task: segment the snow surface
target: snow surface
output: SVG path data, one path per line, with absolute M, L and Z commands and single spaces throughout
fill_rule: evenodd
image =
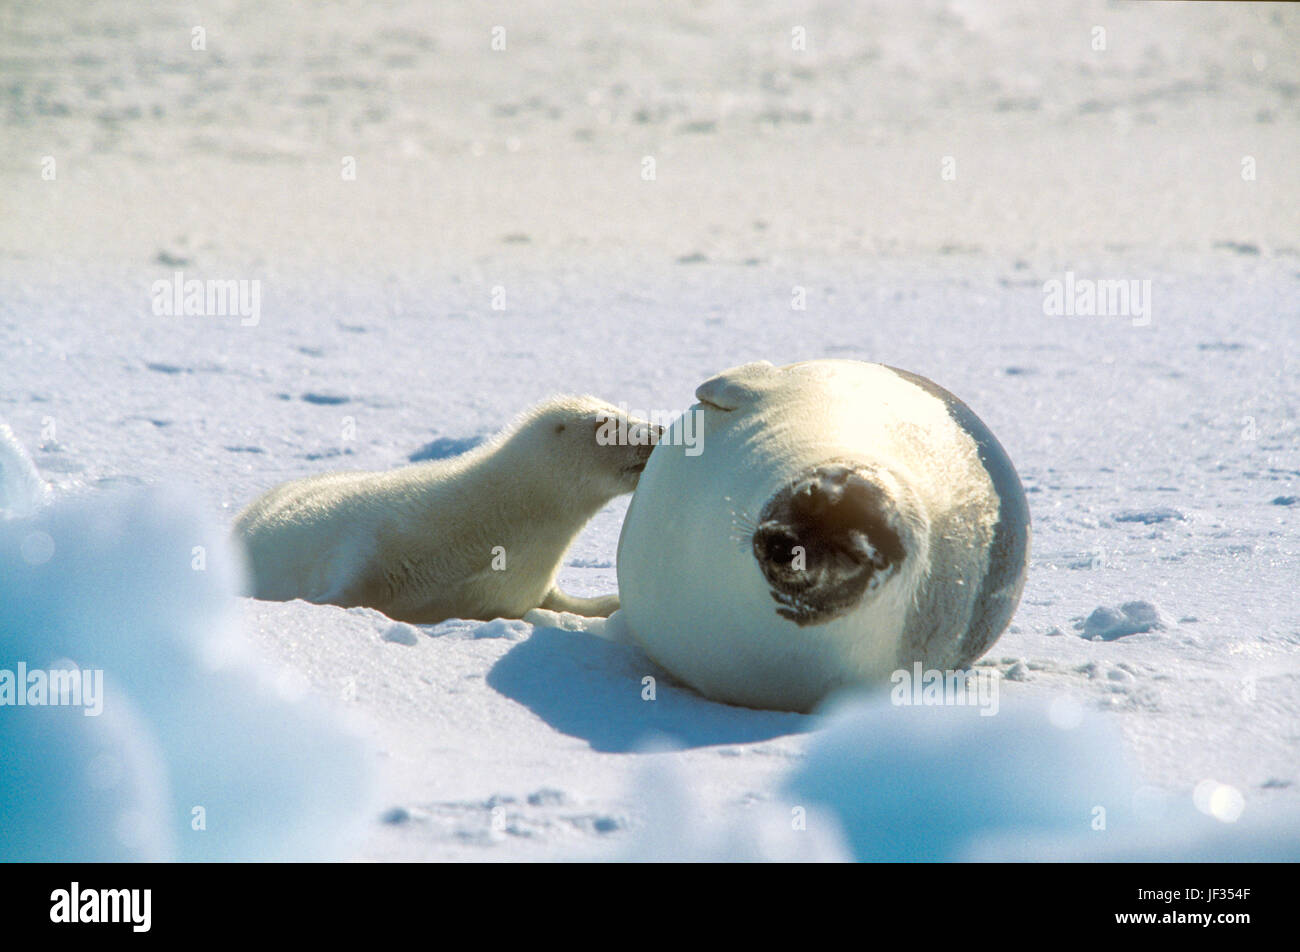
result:
M 305 13 L 219 1 L 194 11 L 141 3 L 13 3 L 0 10 L 0 414 L 55 492 L 49 510 L 0 522 L 0 664 L 93 655 L 126 700 L 94 719 L 52 708 L 47 722 L 0 717 L 6 770 L 34 770 L 49 806 L 2 788 L 6 829 L 117 829 L 104 818 L 141 815 L 127 841 L 67 838 L 59 855 L 343 855 L 366 859 L 783 858 L 1041 856 L 1300 858 L 1300 611 L 1297 557 L 1300 247 L 1298 11 L 1286 6 L 828 2 L 797 10 L 771 2 L 582 7 L 329 3 Z M 508 621 L 409 627 L 370 611 L 230 598 L 218 531 L 256 494 L 285 479 L 341 468 L 383 468 L 469 446 L 548 394 L 577 390 L 637 408 L 683 409 L 706 377 L 747 360 L 872 359 L 927 375 L 968 402 L 1004 444 L 1030 494 L 1035 549 L 1021 609 L 981 666 L 1001 673 L 1001 714 L 866 705 L 824 718 L 730 708 L 695 697 L 612 633 Z M 149 289 L 174 275 L 261 281 L 261 317 L 154 315 Z M 1152 318 L 1044 315 L 1044 282 L 1081 278 L 1150 280 Z M 581 596 L 611 591 L 623 499 L 599 513 L 569 552 L 560 583 Z M 219 633 L 239 629 L 251 655 L 223 675 L 194 660 Z M 126 768 L 108 794 L 67 783 L 101 747 Z M 193 838 L 187 803 L 226 804 L 238 834 Z M 1044 714 L 1064 696 L 1090 715 L 1062 741 Z M 308 684 L 328 717 L 255 685 Z M 43 503 L 18 487 L 9 437 L 0 433 L 5 496 Z M 21 553 L 36 529 L 55 543 L 38 567 Z M 191 549 L 202 525 L 209 569 L 193 572 Z M 329 720 L 361 717 L 359 748 Z M 186 500 L 129 491 L 180 485 Z M 492 26 L 506 26 L 507 50 L 491 51 Z M 793 27 L 807 29 L 808 50 L 790 50 Z M 1031 796 L 1005 778 L 1042 777 Z M 201 23 L 208 49 L 189 48 Z

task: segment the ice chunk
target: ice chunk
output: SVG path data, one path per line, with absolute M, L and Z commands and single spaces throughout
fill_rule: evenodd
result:
M 0 827 L 23 832 L 0 845 L 0 858 L 258 860 L 319 859 L 340 856 L 366 816 L 369 784 L 365 751 L 317 701 L 287 698 L 265 666 L 256 662 L 232 624 L 233 593 L 239 572 L 224 529 L 206 524 L 185 499 L 169 493 L 137 492 L 54 503 L 31 517 L 0 522 L 0 666 L 103 671 L 102 715 L 86 717 L 81 709 L 49 706 L 8 707 L 0 711 L 5 755 L 0 762 Z M 123 775 L 108 798 L 91 783 L 69 781 L 85 773 L 100 747 Z M 48 557 L 36 562 L 28 557 L 34 533 L 48 539 Z M 125 841 L 105 811 L 134 816 Z

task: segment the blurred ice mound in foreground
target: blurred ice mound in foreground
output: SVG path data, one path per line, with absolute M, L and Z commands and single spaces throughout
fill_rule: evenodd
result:
M 50 489 L 40 476 L 31 458 L 7 424 L 0 422 L 0 518 L 29 516 L 50 499 Z
M 14 706 L 14 674 L 0 720 L 0 860 L 314 860 L 344 856 L 368 814 L 369 776 L 364 745 L 296 688 L 249 658 L 230 621 L 238 564 L 222 530 L 205 524 L 186 501 L 164 492 L 141 492 L 56 502 L 25 518 L 0 520 L 0 671 L 103 670 L 102 714 L 88 717 L 89 706 Z M 9 450 L 4 458 L 6 507 L 16 500 Z
M 983 716 L 978 706 L 895 706 L 883 700 L 852 703 L 832 711 L 828 725 L 812 744 L 806 761 L 788 783 L 793 802 L 816 804 L 836 814 L 848 834 L 853 855 L 860 860 L 905 861 L 951 861 L 965 858 L 974 844 L 1003 835 L 1046 837 L 1058 846 L 1091 834 L 1094 817 L 1102 817 L 1114 835 L 1132 820 L 1124 806 L 1132 800 L 1133 789 L 1123 762 L 1121 741 L 1099 717 L 1085 717 L 1083 710 L 1018 709 L 1004 702 L 994 716 Z
M 1300 817 L 1259 816 L 1235 826 L 1243 805 L 1237 792 L 1221 784 L 1197 792 L 1198 802 L 1140 785 L 1128 766 L 1121 738 L 1104 718 L 1063 697 L 1048 704 L 1002 704 L 996 716 L 982 716 L 976 706 L 892 706 L 885 698 L 842 702 L 829 712 L 829 722 L 812 743 L 807 758 L 787 782 L 786 797 L 793 803 L 829 812 L 845 831 L 851 856 L 862 861 L 1058 860 L 1215 861 L 1300 859 Z
M 628 850 L 613 859 L 632 862 L 844 862 L 852 859 L 834 816 L 827 811 L 810 810 L 783 800 L 762 800 L 738 806 L 726 815 L 705 809 L 691 792 L 690 785 L 668 753 L 670 747 L 661 747 L 657 753 L 648 753 L 635 787 L 637 800 L 642 806 L 642 823 Z

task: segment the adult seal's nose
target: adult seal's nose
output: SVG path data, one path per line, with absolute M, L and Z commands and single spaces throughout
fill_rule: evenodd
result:
M 825 623 L 852 609 L 868 591 L 874 591 L 904 559 L 905 551 L 898 529 L 893 526 L 892 504 L 885 490 L 871 481 L 871 474 L 840 462 L 811 467 L 768 501 L 753 539 L 753 552 L 769 584 L 779 614 L 803 626 Z

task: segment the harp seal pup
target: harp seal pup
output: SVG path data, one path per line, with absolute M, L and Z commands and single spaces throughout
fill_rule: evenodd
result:
M 618 597 L 579 598 L 567 595 L 554 585 L 566 549 L 590 518 L 612 499 L 635 489 L 659 430 L 594 397 L 555 397 L 533 408 L 492 439 L 462 455 L 381 472 L 338 472 L 282 483 L 252 502 L 234 521 L 234 535 L 244 545 L 251 583 L 246 593 L 267 600 L 303 599 L 318 603 L 375 608 L 397 620 L 432 624 L 453 617 L 470 619 L 517 618 L 537 607 L 603 617 L 618 608 Z
M 844 686 L 888 683 L 892 673 L 920 661 L 927 669 L 965 668 L 999 638 L 1017 606 L 1025 578 L 1030 538 L 1029 511 L 1019 477 L 997 439 L 964 403 L 926 378 L 887 366 L 848 360 L 814 360 L 778 368 L 765 361 L 733 368 L 703 383 L 695 392 L 704 452 L 689 458 L 667 440 L 656 447 L 629 508 L 620 537 L 617 568 L 622 607 L 616 622 L 661 666 L 709 698 L 746 706 L 808 712 Z

